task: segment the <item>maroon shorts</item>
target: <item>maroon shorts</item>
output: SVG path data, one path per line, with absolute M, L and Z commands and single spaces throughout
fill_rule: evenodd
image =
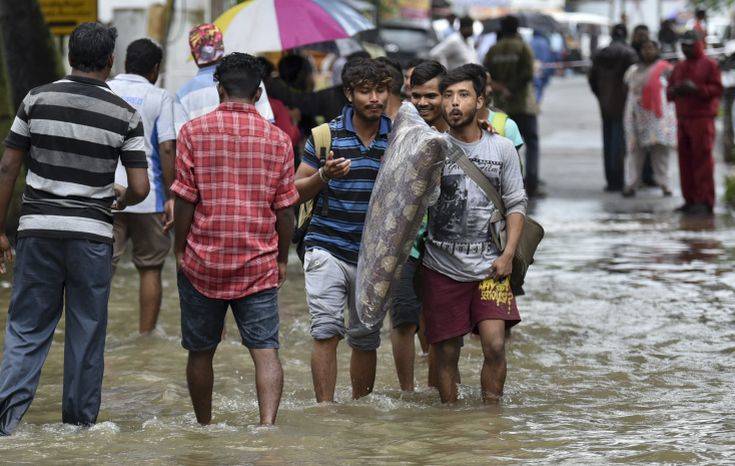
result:
M 422 265 L 423 295 L 422 303 L 426 326 L 426 335 L 428 342 L 432 344 L 478 331 L 478 324 L 484 320 L 504 320 L 507 328 L 521 322 L 515 299 L 512 293 L 508 279 L 501 282 L 492 279 L 470 282 L 459 282 Z

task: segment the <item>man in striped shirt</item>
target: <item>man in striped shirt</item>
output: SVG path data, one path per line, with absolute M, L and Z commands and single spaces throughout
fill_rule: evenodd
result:
M 16 244 L 17 257 L 0 374 L 0 435 L 9 435 L 17 426 L 33 399 L 43 365 L 65 302 L 66 308 L 64 375 L 61 418 L 66 424 L 89 425 L 95 423 L 99 409 L 104 362 L 103 358 L 112 267 L 113 220 L 110 207 L 120 208 L 140 202 L 149 191 L 142 125 L 138 113 L 104 84 L 112 68 L 116 31 L 98 23 L 86 23 L 79 26 L 70 37 L 68 55 L 73 74 L 61 80 L 31 90 L 22 102 L 5 143 L 6 148 L 0 166 L 0 273 L 13 258 L 4 223 L 13 188 L 25 158 L 28 169 Z M 115 169 L 119 159 L 126 168 L 128 189 L 114 185 Z
M 354 300 L 355 274 L 364 223 L 370 197 L 383 155 L 388 145 L 387 137 L 391 127 L 390 120 L 383 114 L 388 100 L 389 71 L 384 64 L 374 60 L 361 58 L 347 62 L 342 74 L 344 88 L 350 104 L 344 107 L 342 115 L 329 123 L 331 134 L 331 149 L 325 162 L 316 153 L 312 136 L 307 142 L 302 162 L 296 174 L 296 185 L 302 202 L 316 197 L 314 213 L 304 241 L 306 250 L 304 261 L 307 301 L 311 318 L 311 334 L 315 341 L 311 359 L 313 381 L 317 402 L 333 402 L 337 375 L 336 352 L 339 340 L 345 337 L 352 348 L 351 373 L 353 398 L 357 399 L 370 393 L 374 384 L 376 364 L 376 351 L 380 343 L 380 327 L 368 328 L 358 320 Z M 325 186 L 329 205 L 327 214 L 321 209 L 325 197 L 320 194 Z M 345 328 L 343 310 L 349 308 L 349 328 Z

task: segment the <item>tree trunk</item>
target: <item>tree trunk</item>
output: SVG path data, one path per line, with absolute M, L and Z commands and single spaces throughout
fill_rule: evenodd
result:
M 12 123 L 16 110 L 30 89 L 54 81 L 63 75 L 59 54 L 54 45 L 52 37 L 42 15 L 38 2 L 34 0 L 0 0 L 0 141 L 4 140 Z M 21 176 L 16 185 L 15 194 L 10 205 L 6 222 L 6 232 L 13 235 L 17 227 L 21 194 L 24 187 L 24 176 Z
M 16 109 L 29 90 L 35 87 L 52 82 L 63 75 L 63 70 L 59 56 L 37 0 L 0 0 L 0 33 L 4 42 L 5 60 L 10 84 L 13 108 Z

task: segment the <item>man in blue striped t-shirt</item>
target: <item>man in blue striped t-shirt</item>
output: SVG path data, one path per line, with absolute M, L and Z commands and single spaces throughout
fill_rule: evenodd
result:
M 346 336 L 352 351 L 350 372 L 354 399 L 370 394 L 374 384 L 376 364 L 376 351 L 380 343 L 380 328 L 368 328 L 358 320 L 354 300 L 355 274 L 364 223 L 370 197 L 383 155 L 387 147 L 391 121 L 383 114 L 388 97 L 389 72 L 385 65 L 372 59 L 357 59 L 346 63 L 342 73 L 344 90 L 350 104 L 344 107 L 342 115 L 330 122 L 331 150 L 326 161 L 321 161 L 315 150 L 312 137 L 307 141 L 302 162 L 296 174 L 296 185 L 302 202 L 316 197 L 314 214 L 304 241 L 306 250 L 304 261 L 307 300 L 311 318 L 311 334 L 315 341 L 311 360 L 313 381 L 317 402 L 334 402 L 337 371 L 336 352 L 339 340 Z M 324 198 L 321 194 L 326 184 L 328 211 L 322 211 Z M 345 329 L 344 308 L 349 308 L 349 328 Z
M 68 55 L 72 73 L 64 79 L 31 90 L 23 100 L 5 143 L 6 148 L 0 164 L 0 273 L 4 273 L 12 254 L 4 229 L 4 222 L 13 189 L 24 159 L 28 168 L 16 243 L 17 258 L 0 371 L 0 436 L 11 434 L 32 402 L 64 304 L 66 310 L 62 420 L 67 424 L 88 425 L 95 422 L 100 408 L 108 304 L 112 266 L 113 221 L 111 207 L 120 208 L 143 201 L 149 190 L 143 130 L 139 114 L 104 83 L 112 68 L 116 31 L 99 23 L 84 23 L 75 29 L 70 38 Z M 128 189 L 114 184 L 115 170 L 119 159 L 127 172 Z

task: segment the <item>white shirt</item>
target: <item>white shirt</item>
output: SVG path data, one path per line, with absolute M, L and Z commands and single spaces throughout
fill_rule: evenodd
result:
M 199 70 L 196 76 L 189 81 L 177 92 L 176 111 L 176 133 L 188 121 L 208 113 L 216 109 L 221 104 L 213 76 L 217 65 L 210 65 Z M 262 117 L 271 122 L 275 121 L 274 115 L 269 103 L 265 88 L 262 82 L 260 83 L 261 95 L 255 106 L 257 111 Z
M 145 200 L 138 204 L 126 208 L 123 212 L 130 213 L 154 213 L 163 212 L 166 193 L 158 145 L 163 142 L 175 140 L 176 136 L 174 120 L 174 97 L 167 91 L 152 84 L 144 77 L 136 74 L 120 74 L 107 83 L 113 92 L 122 98 L 139 112 L 143 124 L 145 149 L 148 165 L 148 174 L 150 185 L 150 191 Z M 119 162 L 115 174 L 115 183 L 127 186 L 127 178 L 125 169 Z

